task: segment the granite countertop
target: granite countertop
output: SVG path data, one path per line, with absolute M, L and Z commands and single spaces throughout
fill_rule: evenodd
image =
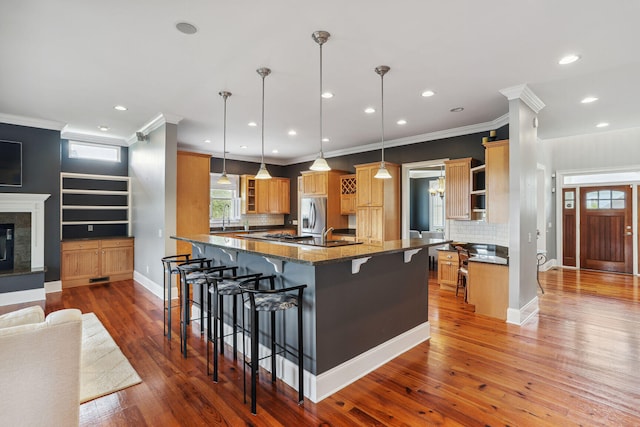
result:
M 220 227 L 210 228 L 210 234 L 226 234 L 241 233 L 266 232 L 282 230 L 292 230 L 297 231 L 297 227 L 289 225 L 279 225 L 277 226 L 250 226 L 249 230 L 245 230 L 244 226 L 232 226 L 228 227 L 224 230 Z
M 455 246 L 459 245 L 469 250 L 470 257 L 468 262 L 480 262 L 501 265 L 508 265 L 508 248 L 503 246 L 489 244 L 454 242 L 443 246 L 437 249 L 443 251 L 457 252 Z
M 338 235 L 355 236 L 356 234 L 356 229 L 352 228 L 346 228 L 342 229 L 336 229 L 332 231 L 333 236 L 334 235 Z
M 122 239 L 134 238 L 134 236 L 106 236 L 102 237 L 96 237 L 74 238 L 70 238 L 62 239 L 61 242 L 67 242 L 82 241 L 101 240 Z
M 220 248 L 224 250 L 229 250 L 252 253 L 274 258 L 303 264 L 316 265 L 341 262 L 359 258 L 377 256 L 387 254 L 404 252 L 409 250 L 420 249 L 449 243 L 449 240 L 433 239 L 429 240 L 407 239 L 387 241 L 382 246 L 361 244 L 324 248 L 286 242 L 274 242 L 237 238 L 229 236 L 200 234 L 185 236 L 171 236 L 171 238 L 196 244 L 202 244 Z

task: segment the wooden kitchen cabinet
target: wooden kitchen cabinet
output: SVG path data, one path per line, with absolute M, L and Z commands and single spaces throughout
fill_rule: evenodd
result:
M 61 242 L 61 279 L 63 287 L 71 287 L 122 280 L 132 279 L 134 267 L 134 238 L 114 238 L 112 239 L 103 239 Z
M 208 234 L 210 229 L 210 156 L 205 154 L 178 151 L 177 156 L 176 195 L 176 234 L 183 236 L 197 234 Z M 191 243 L 176 240 L 176 253 L 191 253 Z
M 286 178 L 273 177 L 267 180 L 257 180 L 251 175 L 241 175 L 241 210 L 243 214 L 286 214 L 290 213 L 290 180 Z
M 467 297 L 468 303 L 475 306 L 475 313 L 503 320 L 506 320 L 509 301 L 509 267 L 506 265 L 501 265 L 479 262 L 469 262 L 468 273 Z
M 256 213 L 271 214 L 286 214 L 290 213 L 290 179 L 274 177 L 267 180 L 255 180 L 256 186 Z
M 356 234 L 358 240 L 370 244 L 379 245 L 388 240 L 396 240 L 400 238 L 400 169 L 399 165 L 386 162 L 387 169 L 391 175 L 392 179 L 378 179 L 374 177 L 381 163 L 377 162 L 368 164 L 356 165 L 356 179 L 357 183 L 356 202 Z
M 445 184 L 446 206 L 446 213 L 447 219 L 467 220 L 474 219 L 482 219 L 482 214 L 474 215 L 472 211 L 471 183 L 472 179 L 471 171 L 473 167 L 477 166 L 478 161 L 472 158 L 463 158 L 445 161 L 445 173 L 446 179 Z
M 340 213 L 343 215 L 347 215 L 356 214 L 356 205 L 357 183 L 356 175 L 354 174 L 340 176 Z
M 441 251 L 438 252 L 438 281 L 441 289 L 451 290 L 455 291 L 457 285 L 458 271 L 458 267 L 459 261 L 457 252 L 451 251 Z
M 306 196 L 322 196 L 328 194 L 329 186 L 329 182 L 330 171 L 306 171 L 301 173 L 302 177 L 303 188 L 302 193 Z
M 502 140 L 484 143 L 485 149 L 486 198 L 486 214 L 487 222 L 494 223 L 508 223 L 509 219 L 509 140 Z

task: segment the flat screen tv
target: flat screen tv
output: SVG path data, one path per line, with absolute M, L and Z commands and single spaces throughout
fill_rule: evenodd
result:
M 20 142 L 0 140 L 0 186 L 7 186 L 22 187 L 22 143 Z

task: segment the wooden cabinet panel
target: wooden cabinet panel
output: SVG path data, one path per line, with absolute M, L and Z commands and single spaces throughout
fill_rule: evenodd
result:
M 354 174 L 340 176 L 340 213 L 343 215 L 350 215 L 356 213 L 356 205 L 357 183 L 356 175 Z
M 466 220 L 471 218 L 470 211 L 471 202 L 470 195 L 470 174 L 472 158 L 454 159 L 445 162 L 445 173 L 446 179 L 445 183 L 446 205 L 446 215 L 448 219 L 462 219 Z
M 241 175 L 241 210 L 242 214 L 253 214 L 257 213 L 256 202 L 256 184 L 257 180 L 252 176 L 246 175 Z
M 486 149 L 485 153 L 486 195 L 486 210 L 487 222 L 494 223 L 507 223 L 509 220 L 509 140 L 498 141 L 483 143 Z
M 179 151 L 177 155 L 176 215 L 176 234 L 184 236 L 194 234 L 208 234 L 210 229 L 209 219 L 210 215 L 210 155 Z M 191 246 L 188 242 L 176 241 L 176 253 L 191 253 Z
M 120 239 L 111 239 L 61 242 L 61 278 L 63 287 L 69 287 L 87 285 L 93 283 L 105 283 L 113 281 L 131 279 L 133 275 L 134 265 L 134 243 L 133 238 L 124 238 Z
M 281 178 L 275 177 L 268 180 L 256 180 L 256 209 L 255 213 L 266 214 L 284 214 L 290 212 L 290 180 L 287 178 Z
M 379 245 L 388 240 L 395 240 L 400 238 L 400 196 L 399 165 L 386 163 L 387 168 L 392 177 L 391 179 L 378 179 L 374 177 L 379 168 L 380 162 L 355 166 L 357 186 L 356 199 L 357 223 L 356 227 L 358 239 L 366 243 Z
M 328 195 L 328 180 L 329 172 L 320 172 L 310 171 L 308 172 L 302 172 L 303 180 L 303 194 L 306 195 L 315 195 L 313 196 Z
M 441 289 L 455 290 L 457 284 L 458 270 L 458 256 L 456 252 L 450 251 L 438 251 L 438 281 Z
M 469 304 L 475 305 L 475 313 L 504 320 L 506 320 L 509 300 L 509 273 L 508 266 L 477 262 L 469 262 L 469 275 L 467 287 L 468 292 L 467 296 Z

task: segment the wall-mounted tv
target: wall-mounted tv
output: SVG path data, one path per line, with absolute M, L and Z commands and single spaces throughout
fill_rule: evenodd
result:
M 0 140 L 0 186 L 7 186 L 22 187 L 22 143 L 20 142 Z

